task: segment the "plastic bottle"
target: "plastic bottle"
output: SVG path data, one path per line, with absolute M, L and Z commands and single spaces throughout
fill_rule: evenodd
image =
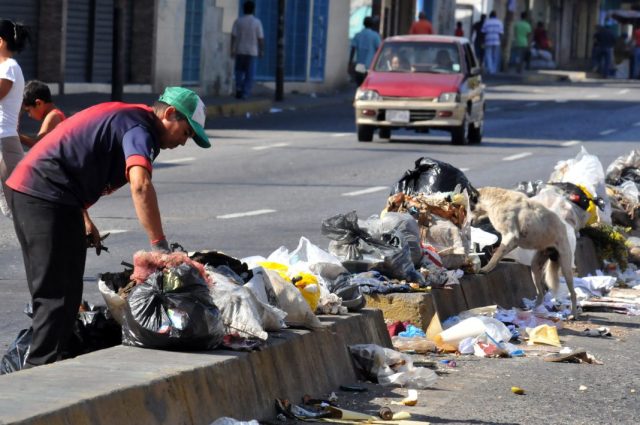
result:
M 494 318 L 483 316 L 476 316 L 464 320 L 440 333 L 434 337 L 434 342 L 439 346 L 453 346 L 457 347 L 461 340 L 469 337 L 474 338 L 486 332 L 497 341 L 509 341 L 511 338 L 511 333 L 507 327 L 501 322 Z

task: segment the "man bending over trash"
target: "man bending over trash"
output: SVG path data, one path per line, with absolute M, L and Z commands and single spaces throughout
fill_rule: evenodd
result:
M 152 163 L 162 149 L 171 149 L 184 144 L 191 138 L 204 149 L 211 146 L 204 130 L 205 110 L 203 102 L 193 91 L 179 87 L 168 87 L 153 107 L 115 102 L 98 104 L 74 115 L 60 124 L 36 144 L 14 170 L 6 184 L 14 190 L 13 204 L 14 225 L 22 250 L 28 284 L 33 304 L 33 339 L 25 369 L 63 359 L 81 301 L 87 244 L 87 240 L 99 250 L 101 246 L 100 234 L 86 211 L 102 196 L 112 192 L 129 182 L 134 206 L 139 220 L 149 238 L 153 250 L 170 251 L 164 234 L 155 190 L 151 180 Z

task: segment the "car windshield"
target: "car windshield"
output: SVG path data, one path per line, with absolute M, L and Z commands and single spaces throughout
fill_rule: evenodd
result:
M 387 72 L 439 73 L 457 73 L 461 72 L 461 66 L 459 53 L 456 44 L 450 43 L 424 42 L 392 42 L 384 44 L 374 67 L 374 71 Z

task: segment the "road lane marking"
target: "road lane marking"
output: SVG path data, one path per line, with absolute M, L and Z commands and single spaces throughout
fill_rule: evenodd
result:
M 618 94 L 625 94 L 629 92 L 629 89 L 623 89 L 619 91 Z
M 372 193 L 391 189 L 387 186 L 375 186 L 377 187 L 373 187 L 356 191 L 344 193 L 340 194 L 343 196 L 355 196 Z
M 268 209 L 260 209 L 262 210 L 257 210 L 237 213 L 233 213 L 222 215 L 215 217 L 218 219 L 227 219 L 244 217 L 262 215 L 276 212 L 276 210 Z
M 569 141 L 561 143 L 561 146 L 567 147 L 576 145 L 581 143 L 580 141 L 576 140 L 572 140 L 570 141 Z
M 289 143 L 274 143 L 276 144 L 262 146 L 258 146 L 251 148 L 254 150 L 262 150 L 274 148 L 284 147 L 289 146 Z
M 172 164 L 183 163 L 193 161 L 197 158 L 194 157 L 183 157 L 185 158 L 168 159 L 170 160 L 159 161 L 160 164 Z
M 465 172 L 469 171 L 471 169 L 469 168 L 460 168 L 460 171 Z
M 130 230 L 120 229 L 107 229 L 109 230 L 104 230 L 100 232 L 103 235 L 108 233 L 111 234 L 116 234 L 125 233 L 129 231 Z
M 350 136 L 354 133 L 336 133 L 332 134 L 332 137 L 343 137 Z
M 538 105 L 540 103 L 538 102 L 530 102 L 523 105 L 526 107 L 533 107 Z
M 633 126 L 638 127 L 640 127 L 640 122 L 637 122 L 633 124 Z
M 600 97 L 600 95 L 596 94 L 591 94 L 586 96 L 587 99 L 595 99 Z
M 524 158 L 533 154 L 530 152 L 521 152 L 523 153 L 516 154 L 502 158 L 503 161 L 511 161 Z
M 602 136 L 605 136 L 613 133 L 617 131 L 617 129 L 608 129 L 598 133 Z
M 501 108 L 499 107 L 491 107 L 486 109 L 486 112 L 493 112 L 501 110 Z

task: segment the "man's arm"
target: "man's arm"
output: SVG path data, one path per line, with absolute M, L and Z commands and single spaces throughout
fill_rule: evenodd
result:
M 166 239 L 164 235 L 155 189 L 152 183 L 150 174 L 148 170 L 141 166 L 134 166 L 129 169 L 129 179 L 133 203 L 139 220 L 142 226 L 146 231 L 152 246 L 157 245 L 163 241 L 166 245 Z
M 233 57 L 235 56 L 236 42 L 236 38 L 233 34 L 231 37 L 230 54 L 230 56 Z
M 22 144 L 28 147 L 32 147 L 41 139 L 47 134 L 53 130 L 62 120 L 61 116 L 57 113 L 49 113 L 44 119 L 37 135 L 35 138 L 22 134 L 19 135 Z

